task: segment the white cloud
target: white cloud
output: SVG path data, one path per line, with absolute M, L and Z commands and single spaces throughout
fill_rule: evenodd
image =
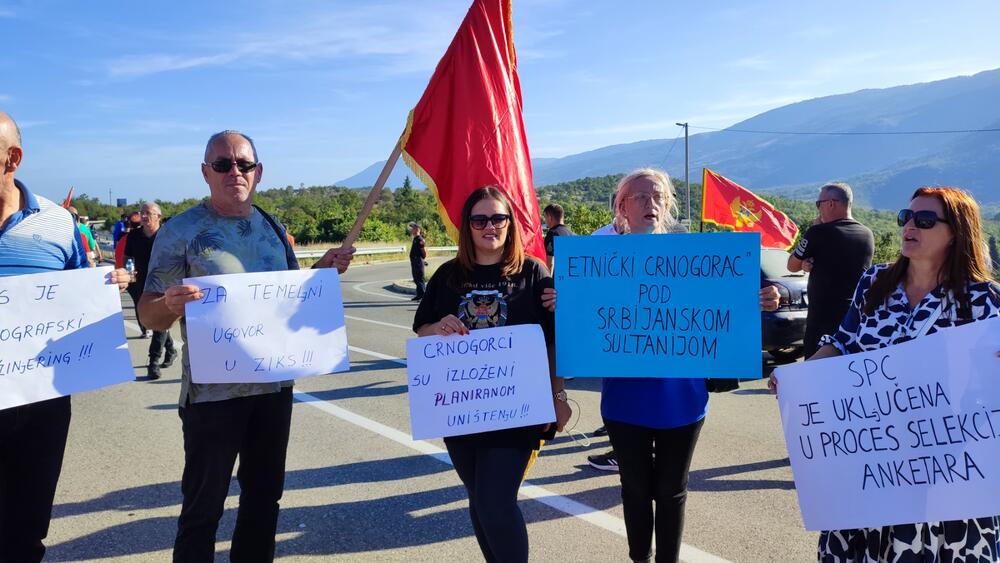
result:
M 202 67 L 225 65 L 236 62 L 264 66 L 280 63 L 367 57 L 383 60 L 366 62 L 384 74 L 391 75 L 433 69 L 452 37 L 462 15 L 452 10 L 440 13 L 426 13 L 418 20 L 400 20 L 401 15 L 385 6 L 374 5 L 309 16 L 294 22 L 272 22 L 270 27 L 250 35 L 241 32 L 230 34 L 229 49 L 218 49 L 215 32 L 209 37 L 191 36 L 174 40 L 177 46 L 172 50 L 181 51 L 194 45 L 192 53 L 156 53 L 121 57 L 107 62 L 105 68 L 111 78 L 127 78 Z
M 12 100 L 12 98 L 10 95 L 6 95 L 0 94 L 0 102 L 8 102 Z
M 737 69 L 754 70 L 768 70 L 773 68 L 774 62 L 771 60 L 762 56 L 757 55 L 755 56 L 745 57 L 728 62 L 724 66 Z

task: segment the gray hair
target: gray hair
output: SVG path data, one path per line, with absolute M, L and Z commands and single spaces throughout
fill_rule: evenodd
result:
M 157 203 L 153 202 L 144 202 L 140 208 L 145 207 L 150 208 L 148 209 L 158 215 L 162 216 L 162 211 L 160 207 Z
M 630 233 L 627 221 L 621 211 L 621 204 L 628 191 L 628 185 L 632 182 L 639 179 L 647 179 L 657 186 L 666 199 L 665 206 L 666 214 L 660 217 L 654 233 L 676 232 L 678 225 L 677 217 L 678 209 L 672 182 L 666 172 L 652 168 L 643 168 L 631 172 L 620 180 L 615 189 L 614 212 L 614 223 L 616 230 L 620 233 Z
M 853 203 L 853 191 L 849 184 L 842 182 L 832 182 L 826 184 L 820 189 L 820 193 L 827 192 L 831 194 L 835 200 L 845 203 L 849 209 Z
M 237 130 L 225 130 L 214 134 L 208 139 L 206 146 L 204 160 L 207 161 L 212 145 L 221 138 L 232 135 L 235 136 L 239 136 L 245 139 L 250 145 L 253 153 L 254 161 L 259 161 L 258 156 L 254 142 L 251 137 Z

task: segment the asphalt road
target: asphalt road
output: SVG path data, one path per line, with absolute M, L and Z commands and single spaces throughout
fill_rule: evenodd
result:
M 404 352 L 415 307 L 408 299 L 385 290 L 391 281 L 409 277 L 408 263 L 353 267 L 342 280 L 352 361 L 351 372 L 298 380 L 287 463 L 286 485 L 277 535 L 277 554 L 281 561 L 478 561 L 482 560 L 468 520 L 464 492 L 438 441 L 414 442 L 410 439 Z M 123 300 L 137 382 L 75 396 L 70 436 L 49 535 L 47 560 L 168 561 L 181 502 L 182 442 L 177 407 L 180 361 L 157 382 L 145 381 L 147 340 L 137 339 L 138 330 L 127 294 Z M 692 563 L 710 562 L 815 561 L 816 535 L 803 530 L 775 401 L 762 381 L 745 384 L 737 392 L 714 395 L 692 466 L 682 560 Z M 578 414 L 573 438 L 563 433 L 545 447 L 522 492 L 522 509 L 527 519 L 533 561 L 628 561 L 617 474 L 599 472 L 587 466 L 586 455 L 608 449 L 607 439 L 578 436 L 600 426 L 598 381 L 577 380 L 567 383 Z M 218 537 L 218 561 L 227 561 L 239 490 L 234 478 Z

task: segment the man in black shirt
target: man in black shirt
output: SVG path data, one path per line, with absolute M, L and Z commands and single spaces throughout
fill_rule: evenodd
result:
M 408 226 L 410 233 L 413 237 L 409 255 L 413 280 L 416 286 L 416 294 L 412 301 L 419 301 L 423 298 L 426 287 L 425 272 L 425 262 L 426 254 L 425 239 L 421 235 L 421 229 L 420 225 L 414 222 L 410 222 Z
M 564 211 L 561 205 L 557 204 L 549 204 L 543 211 L 544 218 L 547 226 L 547 231 L 544 239 L 544 243 L 546 254 L 546 264 L 550 273 L 553 271 L 554 261 L 554 237 L 559 236 L 569 236 L 574 234 L 567 226 L 562 223 L 564 218 Z
M 837 182 L 824 185 L 815 204 L 819 213 L 818 221 L 803 234 L 795 250 L 788 260 L 788 269 L 793 272 L 805 271 L 810 273 L 807 292 L 809 306 L 804 346 L 806 358 L 815 353 L 821 336 L 834 333 L 848 310 L 857 284 L 862 274 L 871 264 L 874 251 L 874 237 L 870 229 L 854 220 L 851 213 L 853 194 L 849 184 Z
M 161 225 L 162 212 L 157 203 L 147 202 L 142 205 L 140 213 L 141 227 L 133 229 L 126 235 L 124 253 L 125 259 L 131 258 L 134 262 L 135 282 L 129 285 L 128 291 L 137 305 L 143 291 L 149 267 L 151 253 L 156 235 Z M 149 380 L 157 380 L 161 375 L 161 369 L 169 367 L 176 360 L 177 353 L 169 330 L 159 331 L 154 330 L 150 341 L 147 373 Z M 146 334 L 145 326 L 138 317 L 138 307 L 137 316 L 144 338 Z M 160 364 L 160 354 L 165 350 L 163 362 Z

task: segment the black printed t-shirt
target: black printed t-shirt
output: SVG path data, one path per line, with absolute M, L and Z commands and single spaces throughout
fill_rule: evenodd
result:
M 814 262 L 809 276 L 807 292 L 809 304 L 807 327 L 809 346 L 821 336 L 835 332 L 849 307 L 856 287 L 861 276 L 871 264 L 874 251 L 874 239 L 871 229 L 852 219 L 841 219 L 811 226 L 802 237 L 794 252 L 795 256 L 802 260 L 813 258 Z
M 455 259 L 446 262 L 436 271 L 428 283 L 424 296 L 417 309 L 413 324 L 414 332 L 424 325 L 437 322 L 450 313 L 461 319 L 470 330 L 526 324 L 541 324 L 547 346 L 551 349 L 554 344 L 554 315 L 541 306 L 542 289 L 554 287 L 545 265 L 527 257 L 520 273 L 508 278 L 502 278 L 499 264 L 485 266 L 477 265 L 466 280 L 460 280 L 461 267 Z M 542 425 L 531 426 L 445 438 L 445 441 L 473 442 L 480 446 L 503 447 L 529 447 L 537 450 L 542 434 Z
M 544 240 L 544 245 L 547 256 L 554 256 L 554 238 L 557 236 L 570 236 L 574 235 L 573 231 L 565 225 L 561 224 L 547 230 Z

